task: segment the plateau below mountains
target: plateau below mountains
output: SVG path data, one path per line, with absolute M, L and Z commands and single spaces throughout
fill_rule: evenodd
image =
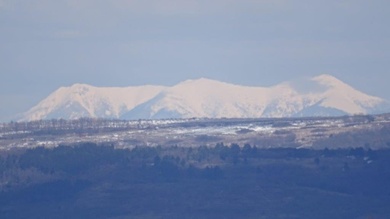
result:
M 250 119 L 246 118 L 204 119 L 199 118 L 183 119 L 148 120 L 116 120 L 85 118 L 74 120 L 43 120 L 28 122 L 15 122 L 0 124 L 0 151 L 16 148 L 32 148 L 41 147 L 54 148 L 60 145 L 73 145 L 83 143 L 92 143 L 100 145 L 111 145 L 120 149 L 140 147 L 167 147 L 174 146 L 184 148 L 206 146 L 211 148 L 221 143 L 228 145 L 237 144 L 241 146 L 248 144 L 260 148 L 304 148 L 317 150 L 326 148 L 335 149 L 365 148 L 374 150 L 390 148 L 390 114 L 382 114 L 378 115 L 363 115 L 332 117 L 290 118 L 266 118 Z
M 131 87 L 96 87 L 84 84 L 76 84 L 69 87 L 61 87 L 21 116 L 18 120 L 23 121 L 29 121 L 47 119 L 75 119 L 84 117 L 118 119 L 156 119 L 179 118 L 267 118 L 321 116 L 334 116 L 360 114 L 372 114 L 386 112 L 390 107 L 387 101 L 378 97 L 370 96 L 359 91 L 330 75 L 321 75 L 310 79 L 292 82 L 285 82 L 269 87 L 250 87 L 231 84 L 203 78 L 195 80 L 187 80 L 171 87 L 150 85 Z

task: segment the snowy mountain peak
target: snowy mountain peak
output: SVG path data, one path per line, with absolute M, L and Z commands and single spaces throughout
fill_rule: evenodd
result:
M 205 117 L 215 118 L 222 117 L 279 117 L 302 116 L 322 116 L 380 112 L 387 102 L 380 98 L 367 95 L 359 91 L 330 75 L 323 74 L 308 80 L 299 80 L 295 82 L 286 82 L 270 87 L 249 87 L 227 83 L 205 78 L 187 80 L 170 87 L 148 85 L 132 87 L 96 87 L 86 84 L 75 84 L 69 87 L 61 87 L 24 114 L 22 120 L 34 120 L 56 118 L 74 119 L 81 117 L 92 117 L 134 119 L 166 118 Z
M 97 88 L 91 85 L 85 84 L 77 83 L 75 84 L 74 84 L 70 86 L 65 87 L 61 87 L 61 88 L 67 89 L 73 92 L 86 91 L 88 91 L 90 89 Z
M 94 87 L 92 85 L 81 83 L 76 83 L 70 86 L 69 87 L 73 89 L 83 88 L 88 87 Z
M 201 77 L 203 78 L 196 79 L 192 79 L 181 82 L 178 84 L 174 86 L 178 87 L 183 86 L 198 87 L 202 87 L 212 86 L 216 85 L 217 86 L 232 85 L 224 82 L 223 82 L 211 79 L 205 78 Z
M 345 83 L 338 79 L 333 76 L 327 74 L 323 74 L 312 78 L 311 80 L 316 82 L 322 85 L 324 85 L 329 87 L 344 86 L 348 86 L 349 88 L 349 85 L 345 84 Z
M 340 81 L 339 79 L 331 75 L 327 74 L 323 74 L 319 75 L 312 78 L 316 80 L 327 81 Z

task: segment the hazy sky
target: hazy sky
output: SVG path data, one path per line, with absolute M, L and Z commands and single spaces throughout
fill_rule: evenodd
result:
M 11 115 L 25 111 L 59 87 L 79 83 L 86 83 L 97 86 L 122 86 L 151 84 L 172 85 L 186 79 L 204 77 L 244 85 L 267 86 L 299 77 L 308 77 L 324 73 L 330 74 L 367 93 L 390 99 L 390 1 L 362 0 L 336 1 L 297 0 L 103 0 L 0 0 L 0 121 L 9 119 Z

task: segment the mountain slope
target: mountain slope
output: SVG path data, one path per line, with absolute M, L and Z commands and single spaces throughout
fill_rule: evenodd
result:
M 352 114 L 361 113 L 366 113 L 370 109 L 384 101 L 381 98 L 373 97 L 356 90 L 350 86 L 331 76 L 327 75 L 322 75 L 311 79 L 319 84 L 326 87 L 326 91 L 321 94 L 322 101 L 321 106 L 326 107 L 332 108 L 336 108 L 348 113 Z
M 24 114 L 23 120 L 33 120 L 57 118 L 73 119 L 83 117 L 117 118 L 122 114 L 130 110 L 136 106 L 150 99 L 166 88 L 162 86 L 150 86 L 128 87 L 121 88 L 113 87 L 95 87 L 84 84 L 76 84 L 70 87 L 61 87 Z
M 386 102 L 380 98 L 369 96 L 354 89 L 348 85 L 329 75 L 321 75 L 299 84 L 298 86 L 308 86 L 313 88 L 302 93 L 296 87 L 298 85 L 287 82 L 271 87 L 266 88 L 260 87 L 247 87 L 229 84 L 202 78 L 197 80 L 188 80 L 165 90 L 156 97 L 125 114 L 122 118 L 130 119 L 141 118 L 164 118 L 173 115 L 180 115 L 180 117 L 211 117 L 215 118 L 226 117 L 278 117 L 301 116 L 322 116 L 365 113 L 370 113 L 372 109 Z
M 264 105 L 266 96 L 264 88 L 244 87 L 211 80 L 202 78 L 197 80 L 189 80 L 178 84 L 161 92 L 157 97 L 144 104 L 144 111 L 149 111 L 148 115 L 152 118 L 163 111 L 181 115 L 184 117 L 238 117 L 244 113 L 247 109 L 257 108 L 256 113 L 250 116 L 261 116 L 262 108 Z
M 278 117 L 301 116 L 323 116 L 379 112 L 383 107 L 388 105 L 386 101 L 380 98 L 367 95 L 355 89 L 330 75 L 321 75 L 310 79 L 297 82 L 286 82 L 270 87 L 250 87 L 230 84 L 213 80 L 202 78 L 195 80 L 187 80 L 171 87 L 155 86 L 146 86 L 119 88 L 108 87 L 101 88 L 80 84 L 76 84 L 70 87 L 60 88 L 25 114 L 22 120 L 30 120 L 54 118 L 62 118 L 71 119 L 81 117 L 97 117 L 131 119 L 172 118 L 209 117 L 213 118 L 228 117 Z

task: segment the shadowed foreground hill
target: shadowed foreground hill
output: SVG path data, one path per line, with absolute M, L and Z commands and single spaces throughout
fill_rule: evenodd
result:
M 99 146 L 92 144 L 85 144 L 74 147 L 62 146 L 52 149 L 37 148 L 24 151 L 3 152 L 0 162 L 1 183 L 0 202 L 0 218 L 7 218 L 390 218 L 390 210 L 388 206 L 390 199 L 390 154 L 390 150 L 365 150 L 361 148 L 337 150 L 279 149 L 260 149 L 247 145 L 240 147 L 234 144 L 227 146 L 219 144 L 212 148 L 205 147 L 189 148 L 172 147 L 168 148 L 138 147 L 132 150 L 118 150 L 108 146 Z

